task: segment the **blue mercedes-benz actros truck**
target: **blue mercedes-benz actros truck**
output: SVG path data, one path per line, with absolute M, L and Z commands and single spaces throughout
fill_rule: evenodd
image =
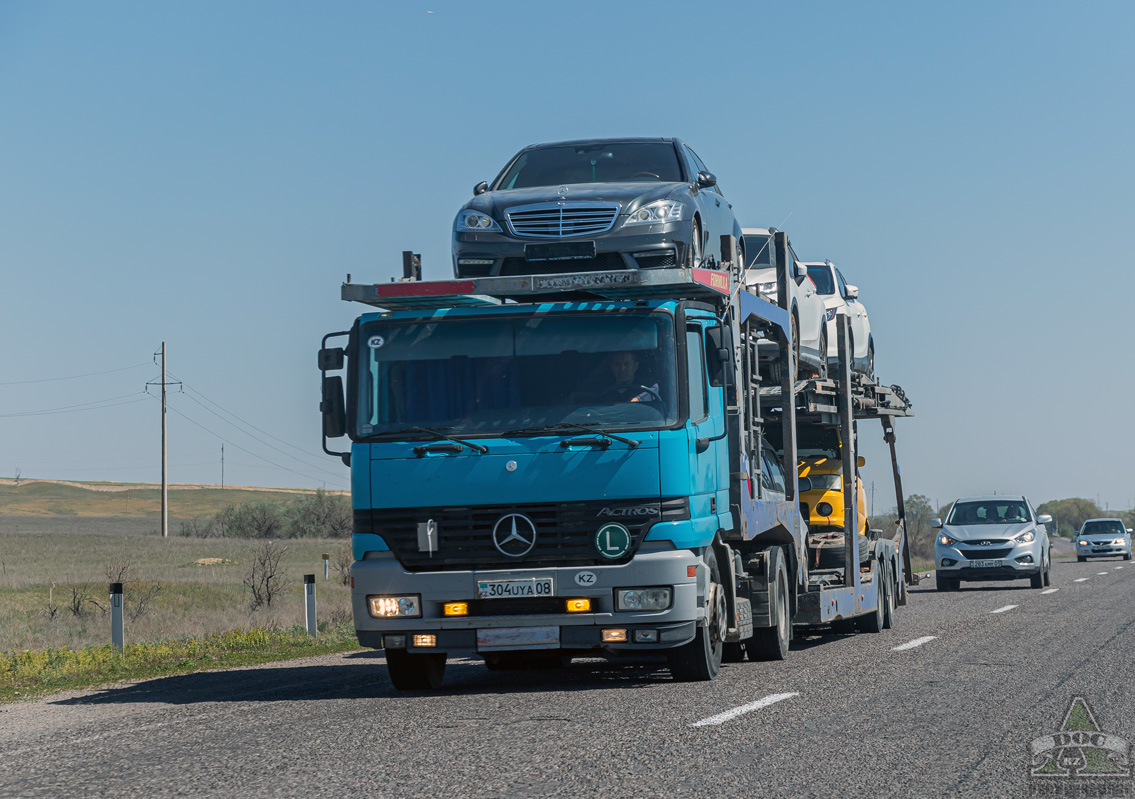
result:
M 865 563 L 851 540 L 841 569 L 810 569 L 807 526 L 798 505 L 797 444 L 800 426 L 808 424 L 810 445 L 825 439 L 853 475 L 855 419 L 867 415 L 889 420 L 910 410 L 894 391 L 843 372 L 832 380 L 797 380 L 788 312 L 743 289 L 728 261 L 721 270 L 679 268 L 342 285 L 342 298 L 375 306 L 347 331 L 326 335 L 320 352 L 324 449 L 350 464 L 354 513 L 352 595 L 357 637 L 363 646 L 383 649 L 393 684 L 400 690 L 440 686 L 448 656 L 480 655 L 491 670 L 565 664 L 571 657 L 663 653 L 676 680 L 713 680 L 723 661 L 785 657 L 794 625 L 826 625 L 858 617 L 868 628 L 883 628 L 904 596 L 903 531 L 873 537 Z M 783 357 L 773 383 L 757 361 L 757 342 L 778 341 Z M 350 451 L 331 451 L 327 440 L 347 436 Z M 847 530 L 856 530 L 856 502 L 847 501 Z M 795 277 L 781 264 L 782 283 Z

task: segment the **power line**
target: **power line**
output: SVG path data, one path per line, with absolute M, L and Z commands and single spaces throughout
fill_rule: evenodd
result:
M 278 469 L 280 469 L 316 482 L 325 482 L 322 478 L 318 478 L 294 470 L 271 461 L 227 439 L 202 425 L 190 417 L 182 413 L 175 408 L 171 407 L 168 409 L 175 413 L 188 421 L 192 424 L 232 446 Z M 339 487 L 344 487 L 341 483 Z
M 339 475 L 326 469 L 321 465 L 299 458 L 273 445 L 242 429 L 238 426 L 199 401 L 191 395 L 185 394 L 186 397 L 210 413 L 259 443 L 283 455 L 312 468 L 318 469 L 329 474 Z
M 185 389 L 199 396 L 224 413 L 236 419 L 243 424 L 270 438 L 295 450 L 309 456 L 313 454 L 310 450 L 293 444 L 278 437 L 256 426 L 227 409 L 183 381 L 182 384 Z M 176 378 L 173 372 L 169 373 Z
M 16 381 L 0 382 L 0 386 L 18 385 L 47 382 L 68 380 L 100 375 L 129 370 L 149 365 L 149 362 L 140 364 L 102 371 L 69 376 L 28 380 Z
M 138 396 L 138 391 L 134 393 L 73 405 L 41 410 L 0 414 L 0 418 L 24 417 L 29 416 L 48 415 L 62 413 L 70 413 L 91 410 L 96 410 L 130 404 L 146 400 L 143 396 Z M 137 397 L 134 399 L 119 403 L 118 400 L 124 400 L 130 397 Z

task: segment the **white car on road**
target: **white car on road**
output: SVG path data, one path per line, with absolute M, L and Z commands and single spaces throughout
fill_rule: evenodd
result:
M 1002 496 L 959 498 L 952 506 L 944 522 L 937 518 L 931 520 L 930 526 L 939 530 L 935 542 L 936 588 L 940 591 L 956 591 L 962 581 L 1001 581 L 1028 578 L 1033 588 L 1041 588 L 1050 584 L 1051 548 L 1045 525 L 1053 520 L 1048 514 L 1037 515 L 1025 496 Z
M 797 363 L 821 377 L 826 377 L 828 359 L 824 356 L 829 346 L 829 332 L 824 318 L 825 306 L 824 298 L 819 295 L 805 265 L 797 259 L 789 242 L 786 259 L 789 264 L 790 289 L 792 296 L 789 306 L 797 356 Z M 745 286 L 770 302 L 779 305 L 776 272 L 776 256 L 773 238 L 774 229 L 756 228 L 744 228 L 746 268 L 744 279 Z M 777 356 L 776 342 L 762 342 L 758 350 L 763 360 Z
M 1090 557 L 1107 557 L 1118 556 L 1125 560 L 1132 560 L 1132 547 L 1131 528 L 1127 528 L 1123 520 L 1118 518 L 1096 518 L 1086 520 L 1076 537 L 1076 549 L 1077 561 L 1084 562 Z
M 823 300 L 827 325 L 826 335 L 829 366 L 835 367 L 838 362 L 838 350 L 837 335 L 834 320 L 841 308 L 849 316 L 851 333 L 852 369 L 873 378 L 875 371 L 874 346 L 869 319 L 865 308 L 858 298 L 859 290 L 857 286 L 848 284 L 839 269 L 829 261 L 819 262 L 806 262 L 805 265 L 818 293 Z

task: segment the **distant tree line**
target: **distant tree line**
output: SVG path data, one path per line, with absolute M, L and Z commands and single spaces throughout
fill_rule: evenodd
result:
M 229 505 L 210 517 L 199 517 L 182 521 L 179 532 L 181 536 L 206 538 L 217 537 L 262 539 L 311 538 L 341 538 L 350 536 L 354 524 L 350 497 L 318 490 L 313 494 L 304 495 L 291 502 L 252 501 L 237 505 Z

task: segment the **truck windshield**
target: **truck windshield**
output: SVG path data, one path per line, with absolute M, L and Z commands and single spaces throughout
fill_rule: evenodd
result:
M 609 142 L 605 143 L 549 146 L 531 149 L 523 153 L 511 166 L 495 187 L 499 190 L 587 183 L 636 182 L 682 182 L 682 174 L 676 150 L 670 142 Z
M 443 430 L 450 435 L 485 436 L 568 423 L 612 431 L 667 427 L 677 422 L 676 360 L 673 318 L 665 312 L 627 312 L 598 314 L 550 314 L 372 322 L 361 326 L 357 395 L 357 435 L 363 439 L 405 433 L 415 427 Z

